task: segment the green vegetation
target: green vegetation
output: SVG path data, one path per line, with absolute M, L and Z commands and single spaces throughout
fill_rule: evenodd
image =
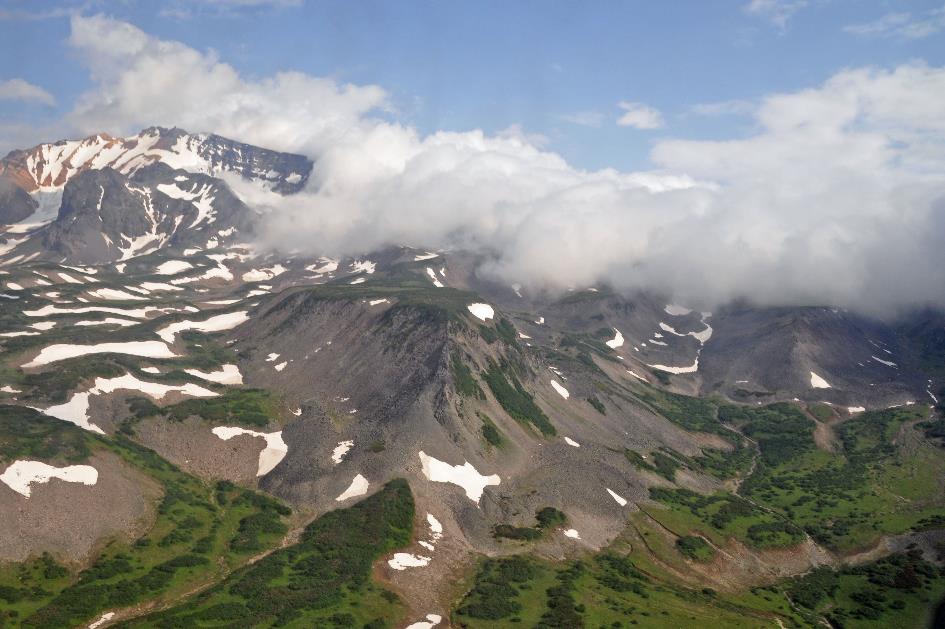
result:
M 510 629 L 518 627 L 612 629 L 639 627 L 674 629 L 710 624 L 714 626 L 758 629 L 776 626 L 774 618 L 782 618 L 788 627 L 796 618 L 782 594 L 776 599 L 768 594 L 720 595 L 707 588 L 699 590 L 682 587 L 671 581 L 656 580 L 628 556 L 613 550 L 607 550 L 583 560 L 553 563 L 526 556 L 486 559 L 480 565 L 468 594 L 460 601 L 452 618 L 454 625 L 474 629 Z
M 500 447 L 504 441 L 500 431 L 489 417 L 483 414 L 479 414 L 479 416 L 482 420 L 482 434 L 484 439 L 491 445 L 495 447 Z
M 603 415 L 606 415 L 606 409 L 602 402 L 595 396 L 592 396 L 587 398 L 588 403 L 598 412 Z
M 493 344 L 499 340 L 499 336 L 497 332 L 491 327 L 483 324 L 479 324 L 478 328 L 480 336 L 489 344 Z
M 904 554 L 893 555 L 870 564 L 834 571 L 828 568 L 819 568 L 804 576 L 788 581 L 784 591 L 794 603 L 807 612 L 807 620 L 813 625 L 823 616 L 832 627 L 913 627 L 930 626 L 930 610 L 945 594 L 945 574 L 942 569 L 924 560 L 920 551 L 911 551 Z
M 679 461 L 672 456 L 661 451 L 657 451 L 651 454 L 649 459 L 638 453 L 629 449 L 625 449 L 624 453 L 627 459 L 638 469 L 649 471 L 660 475 L 672 482 L 675 480 L 675 474 L 680 465 Z
M 539 570 L 535 562 L 523 556 L 514 556 L 500 559 L 488 559 L 483 562 L 475 578 L 474 586 L 463 600 L 456 613 L 465 621 L 466 618 L 493 621 L 511 617 L 524 609 L 523 604 L 517 600 L 522 590 L 531 590 L 530 583 L 538 576 Z
M 714 537 L 722 544 L 727 537 L 734 537 L 755 548 L 789 547 L 800 543 L 805 538 L 803 530 L 788 520 L 763 510 L 742 497 L 726 492 L 704 496 L 686 489 L 673 489 L 650 487 L 651 498 L 668 506 L 674 512 L 688 517 L 677 527 L 667 518 L 655 511 L 648 511 L 649 515 L 663 523 L 670 529 L 687 526 L 701 530 L 709 537 Z M 687 534 L 680 531 L 680 536 Z
M 675 459 L 659 451 L 652 453 L 653 467 L 656 472 L 671 482 L 675 481 L 675 474 L 680 465 Z
M 836 417 L 836 414 L 832 407 L 826 404 L 812 404 L 808 406 L 808 412 L 819 421 L 826 422 Z
M 380 491 L 350 508 L 329 512 L 308 525 L 297 544 L 275 551 L 253 564 L 235 572 L 219 584 L 175 607 L 126 623 L 129 627 L 255 627 L 259 626 L 316 627 L 391 627 L 403 616 L 404 608 L 396 596 L 371 581 L 371 566 L 380 555 L 409 543 L 412 536 L 414 502 L 407 481 L 399 479 L 390 482 Z
M 273 546 L 287 531 L 281 519 L 291 512 L 276 500 L 230 484 L 212 486 L 182 472 L 147 449 L 120 436 L 110 441 L 39 414 L 11 413 L 0 411 L 6 435 L 21 435 L 10 451 L 37 453 L 57 458 L 105 448 L 157 481 L 163 492 L 154 523 L 145 535 L 131 543 L 115 540 L 109 543 L 89 567 L 74 575 L 46 559 L 19 566 L 0 567 L 0 595 L 8 604 L 5 613 L 24 627 L 51 628 L 80 625 L 103 611 L 179 593 L 246 562 L 251 554 Z
M 682 554 L 691 559 L 702 562 L 710 561 L 715 556 L 715 552 L 711 545 L 702 537 L 688 535 L 676 539 L 676 547 Z
M 536 513 L 537 526 L 542 529 L 548 529 L 563 526 L 567 521 L 566 515 L 561 511 L 552 507 L 544 507 Z
M 194 398 L 172 405 L 160 408 L 144 398 L 136 398 L 130 402 L 132 410 L 138 418 L 161 414 L 171 421 L 183 421 L 191 416 L 196 416 L 215 424 L 228 424 L 263 428 L 279 418 L 280 405 L 272 394 L 262 389 L 229 389 L 221 396 L 209 398 Z
M 522 423 L 534 425 L 544 436 L 552 436 L 556 435 L 556 430 L 542 410 L 535 404 L 533 398 L 524 388 L 507 364 L 499 365 L 491 363 L 488 370 L 482 374 L 484 380 L 503 409 L 514 419 Z
M 523 541 L 534 541 L 540 539 L 550 530 L 567 524 L 567 516 L 561 511 L 552 507 L 545 507 L 536 512 L 537 525 L 530 527 L 521 527 L 505 524 L 496 525 L 493 529 L 493 536 L 498 539 L 502 538 Z
M 46 461 L 57 459 L 70 463 L 86 460 L 91 452 L 87 435 L 83 430 L 73 425 L 49 418 L 38 411 L 21 406 L 0 405 L 0 462 L 10 462 L 19 458 L 36 459 Z
M 517 346 L 517 332 L 513 324 L 507 319 L 501 316 L 496 323 L 496 332 L 499 338 L 503 340 L 508 345 L 513 346 Z
M 903 423 L 924 417 L 928 407 L 914 406 L 863 413 L 836 426 L 837 453 L 829 453 L 818 449 L 813 438 L 815 424 L 798 407 L 787 404 L 775 404 L 760 408 L 727 406 L 720 409 L 720 418 L 736 425 L 759 444 L 760 456 L 754 472 L 740 487 L 741 493 L 785 516 L 806 530 L 815 540 L 836 550 L 845 551 L 868 546 L 884 533 L 901 533 L 919 525 L 924 519 L 945 514 L 945 496 L 938 480 L 945 472 L 945 462 L 929 443 L 911 443 L 906 450 L 894 443 Z
M 474 377 L 472 372 L 466 364 L 461 355 L 458 351 L 454 351 L 451 356 L 451 369 L 455 388 L 461 396 L 470 398 L 485 399 L 485 395 Z
M 58 362 L 54 369 L 22 375 L 22 384 L 26 394 L 23 399 L 43 399 L 55 403 L 66 402 L 71 392 L 79 387 L 81 381 L 98 377 L 118 377 L 125 371 L 125 365 L 128 361 L 115 357 L 93 356 L 95 355 Z
M 755 449 L 749 446 L 743 441 L 731 451 L 711 448 L 703 448 L 700 456 L 691 459 L 692 464 L 698 469 L 723 480 L 738 477 L 749 470 L 755 457 Z
M 711 399 L 691 397 L 672 393 L 651 387 L 644 387 L 635 392 L 640 401 L 654 412 L 666 418 L 687 430 L 717 434 L 729 439 L 733 438 L 732 431 L 722 425 L 717 417 L 718 403 Z
M 922 429 L 926 438 L 930 439 L 941 447 L 945 447 L 945 418 L 939 417 L 928 421 L 919 423 L 916 428 Z

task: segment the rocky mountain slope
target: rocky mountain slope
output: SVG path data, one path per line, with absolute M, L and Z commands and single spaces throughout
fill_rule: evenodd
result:
M 13 153 L 3 161 L 0 218 L 5 222 L 0 277 L 0 554 L 0 624 L 55 627 L 121 624 L 148 626 L 520 626 L 516 620 L 540 626 L 675 626 L 722 618 L 728 626 L 803 626 L 922 621 L 945 588 L 939 567 L 945 504 L 942 421 L 938 415 L 940 315 L 928 312 L 891 325 L 828 307 L 758 308 L 739 303 L 703 313 L 656 294 L 620 295 L 605 286 L 581 287 L 563 295 L 534 293 L 481 277 L 470 253 L 394 247 L 349 258 L 256 250 L 252 245 L 256 214 L 215 174 L 234 171 L 288 195 L 304 186 L 313 166 L 307 159 L 179 130 L 150 129 L 124 141 L 101 135 Z M 863 570 L 907 572 L 875 602 Z

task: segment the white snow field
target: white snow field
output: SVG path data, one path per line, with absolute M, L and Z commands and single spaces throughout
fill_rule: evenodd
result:
M 188 320 L 176 322 L 157 330 L 157 334 L 168 343 L 173 343 L 177 333 L 187 330 L 195 330 L 201 332 L 217 332 L 231 329 L 244 322 L 249 319 L 247 311 L 236 311 L 213 316 L 203 321 L 190 321 Z
M 621 506 L 626 506 L 628 502 L 627 500 L 610 489 L 609 488 L 605 488 L 612 498 Z
M 427 614 L 424 621 L 419 621 L 409 625 L 404 629 L 432 629 L 441 623 L 442 618 L 439 614 Z
M 334 449 L 331 457 L 334 465 L 341 463 L 348 451 L 353 447 L 354 441 L 352 440 L 346 440 L 338 443 Z
M 429 480 L 435 482 L 451 483 L 463 488 L 468 498 L 478 505 L 485 487 L 492 485 L 498 485 L 502 482 L 500 476 L 496 474 L 485 476 L 479 473 L 472 464 L 467 461 L 462 465 L 454 466 L 439 460 L 420 451 L 418 455 L 420 459 L 424 476 Z
M 95 621 L 88 625 L 88 629 L 97 629 L 113 618 L 115 616 L 115 612 L 108 612 L 103 614 Z
M 87 465 L 74 465 L 63 467 L 55 467 L 39 461 L 23 460 L 17 460 L 9 466 L 0 476 L 0 480 L 14 491 L 28 498 L 31 496 L 31 485 L 35 483 L 48 483 L 51 479 L 56 478 L 66 482 L 79 483 L 90 486 L 96 484 L 98 477 L 98 472 L 94 467 Z
M 426 267 L 426 271 L 427 275 L 431 278 L 431 280 L 435 287 L 440 288 L 444 287 L 444 285 L 438 278 L 434 270 L 430 267 Z
M 581 539 L 579 532 L 575 529 L 568 529 L 563 532 L 565 536 L 574 539 Z
M 211 372 L 205 372 L 195 369 L 185 369 L 184 372 L 207 381 L 222 384 L 243 384 L 243 379 L 238 367 L 236 364 L 223 364 L 220 370 Z
M 132 294 L 126 291 L 108 288 L 101 288 L 95 290 L 89 291 L 88 295 L 99 299 L 121 301 L 143 301 L 147 299 L 142 296 Z
M 423 567 L 430 563 L 432 558 L 403 552 L 398 552 L 388 561 L 388 565 L 393 569 L 401 571 L 408 568 Z
M 217 393 L 191 383 L 180 385 L 168 385 L 143 381 L 130 374 L 126 374 L 115 378 L 97 378 L 93 386 L 86 391 L 74 393 L 66 403 L 39 410 L 48 415 L 72 423 L 86 430 L 100 434 L 105 434 L 98 426 L 90 423 L 89 410 L 89 398 L 93 395 L 99 395 L 111 393 L 118 390 L 128 390 L 141 392 L 155 399 L 159 400 L 171 392 L 177 392 L 194 397 L 215 397 Z
M 565 388 L 555 380 L 551 380 L 550 383 L 553 389 L 564 399 L 568 399 L 570 394 L 566 388 Z
M 579 448 L 580 444 L 569 437 L 564 437 L 564 442 L 565 440 L 566 444 L 570 446 Z
M 665 306 L 664 311 L 671 316 L 684 316 L 689 314 L 693 311 L 691 309 L 681 306 L 673 304 L 669 304 Z
M 238 427 L 219 426 L 212 429 L 213 434 L 225 441 L 242 434 L 263 438 L 267 446 L 259 453 L 257 476 L 263 476 L 276 467 L 287 454 L 288 448 L 282 437 L 282 432 L 263 433 Z
M 615 337 L 613 339 L 606 342 L 607 346 L 613 349 L 616 349 L 620 347 L 624 344 L 624 338 L 620 331 L 613 327 L 615 333 Z
M 830 384 L 823 378 L 817 374 L 812 371 L 810 373 L 810 382 L 812 388 L 823 389 L 832 388 Z
M 148 306 L 136 309 L 128 309 L 100 306 L 90 306 L 75 308 L 61 308 L 50 304 L 36 310 L 27 310 L 23 311 L 24 315 L 32 317 L 43 317 L 56 314 L 84 314 L 94 312 L 119 315 L 132 318 L 145 318 L 151 313 L 161 313 L 175 311 L 175 308 L 160 308 L 152 306 Z
M 93 345 L 54 344 L 43 348 L 37 356 L 31 361 L 21 366 L 25 368 L 37 367 L 70 358 L 93 354 L 106 353 L 117 353 L 152 358 L 174 358 L 179 357 L 165 343 L 158 341 L 132 341 L 128 342 L 104 343 Z
M 337 502 L 341 502 L 351 498 L 361 496 L 366 494 L 369 488 L 369 481 L 360 473 L 356 475 L 347 489 L 335 499 Z
M 483 321 L 494 318 L 494 311 L 491 305 L 481 303 L 474 303 L 467 306 L 468 311 L 478 318 Z
M 170 260 L 161 264 L 155 269 L 155 273 L 159 275 L 174 275 L 190 269 L 194 268 L 192 264 L 186 261 L 180 260 Z

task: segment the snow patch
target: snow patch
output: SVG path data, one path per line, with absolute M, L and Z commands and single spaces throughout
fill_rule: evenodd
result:
M 86 430 L 100 434 L 106 434 L 100 428 L 89 421 L 89 400 L 91 396 L 96 395 L 108 394 L 118 390 L 128 390 L 143 393 L 154 399 L 160 400 L 171 392 L 176 392 L 194 397 L 213 397 L 219 394 L 194 384 L 172 385 L 143 381 L 130 374 L 114 378 L 97 378 L 91 388 L 83 392 L 76 392 L 66 403 L 39 410 L 45 414 L 74 424 Z
M 180 356 L 173 353 L 169 347 L 160 341 L 134 341 L 130 342 L 103 343 L 95 345 L 54 344 L 42 349 L 38 355 L 31 361 L 21 366 L 25 368 L 37 367 L 70 358 L 93 354 L 106 353 L 118 353 L 153 358 L 175 358 Z
M 346 440 L 338 443 L 333 450 L 331 458 L 334 465 L 341 463 L 348 451 L 353 447 L 354 441 L 352 440 Z
M 238 367 L 236 364 L 226 364 L 221 366 L 221 370 L 210 372 L 205 372 L 195 369 L 185 369 L 184 372 L 197 377 L 212 382 L 222 384 L 237 385 L 243 383 L 243 379 Z
M 665 306 L 664 311 L 671 316 L 684 316 L 689 314 L 693 311 L 691 309 L 681 306 L 673 304 L 669 304 Z
M 388 561 L 388 565 L 393 569 L 400 571 L 404 570 L 408 568 L 423 567 L 430 563 L 432 558 L 403 552 L 398 552 Z
M 830 384 L 823 378 L 817 374 L 810 370 L 810 383 L 812 388 L 819 389 L 825 389 L 832 388 Z
M 219 426 L 212 429 L 212 434 L 225 441 L 242 434 L 265 439 L 266 446 L 259 454 L 258 462 L 257 477 L 263 476 L 275 468 L 287 454 L 288 448 L 282 437 L 282 432 L 263 433 L 238 427 Z
M 161 264 L 155 269 L 155 273 L 161 275 L 174 275 L 187 270 L 194 268 L 192 264 L 186 261 L 180 260 L 170 260 Z
M 478 318 L 483 321 L 494 318 L 494 311 L 491 305 L 483 303 L 474 303 L 467 306 L 468 311 Z
M 369 481 L 364 476 L 359 473 L 354 478 L 348 488 L 341 494 L 334 501 L 341 502 L 351 498 L 361 496 L 366 494 L 369 488 Z
M 376 263 L 369 260 L 355 260 L 351 265 L 352 273 L 358 273 L 363 272 L 369 274 L 375 273 Z
M 897 364 L 894 362 L 889 361 L 879 358 L 875 356 L 870 356 L 873 360 L 890 367 L 894 368 L 898 368 Z
M 247 311 L 239 311 L 221 314 L 211 317 L 203 321 L 196 322 L 187 320 L 173 323 L 158 330 L 157 334 L 168 343 L 173 343 L 177 333 L 187 330 L 195 330 L 208 333 L 228 330 L 233 328 L 249 319 Z
M 485 487 L 492 485 L 497 485 L 501 484 L 501 478 L 496 474 L 485 476 L 479 473 L 473 465 L 465 460 L 463 465 L 454 466 L 427 455 L 422 450 L 418 454 L 420 459 L 424 476 L 430 481 L 454 484 L 464 489 L 467 497 L 478 505 Z
M 555 380 L 551 380 L 550 383 L 552 387 L 562 398 L 567 399 L 569 398 L 569 393 L 567 389 L 566 389 Z
M 621 506 L 626 506 L 628 501 L 610 489 L 609 488 L 605 488 L 612 498 Z
M 28 498 L 31 496 L 31 485 L 35 483 L 48 483 L 51 479 L 56 478 L 66 482 L 79 483 L 90 486 L 95 485 L 98 478 L 98 472 L 94 467 L 87 465 L 75 465 L 63 467 L 55 467 L 38 461 L 24 460 L 17 460 L 8 467 L 0 476 L 0 482 L 4 483 L 14 491 Z
M 88 629 L 96 629 L 113 618 L 115 616 L 115 612 L 108 612 L 101 615 L 97 620 L 92 623 L 88 625 Z
M 615 328 L 613 328 L 615 335 L 613 339 L 606 342 L 606 345 L 611 348 L 614 349 L 621 347 L 624 343 L 624 338 L 620 331 Z
M 564 437 L 564 441 L 565 441 L 567 445 L 574 447 L 580 447 L 580 444 L 568 437 Z
M 441 623 L 442 618 L 439 614 L 426 614 L 426 620 L 413 623 L 407 626 L 405 629 L 432 629 Z
M 103 288 L 89 291 L 89 295 L 96 298 L 108 300 L 124 300 L 126 301 L 133 300 L 140 301 L 147 299 L 138 295 L 134 295 L 125 291 L 108 288 Z

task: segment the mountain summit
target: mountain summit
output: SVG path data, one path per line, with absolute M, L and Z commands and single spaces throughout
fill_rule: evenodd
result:
M 125 175 L 131 175 L 141 168 L 156 162 L 164 163 L 172 168 L 216 176 L 224 172 L 235 173 L 247 178 L 266 182 L 275 191 L 286 194 L 294 193 L 303 188 L 313 170 L 313 163 L 306 156 L 278 152 L 238 142 L 213 134 L 191 134 L 179 128 L 150 127 L 133 136 L 118 138 L 102 133 L 79 140 L 63 140 L 48 144 L 41 144 L 26 150 L 14 150 L 0 161 L 0 174 L 10 179 L 27 192 L 61 188 L 74 176 L 84 171 L 111 168 Z

